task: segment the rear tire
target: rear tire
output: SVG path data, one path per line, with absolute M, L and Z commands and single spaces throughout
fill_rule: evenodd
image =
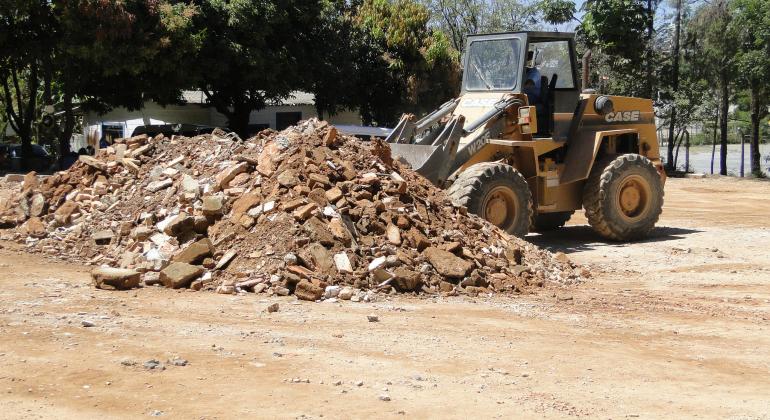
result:
M 473 165 L 459 175 L 447 192 L 455 205 L 464 206 L 470 211 L 511 234 L 522 237 L 528 233 L 533 217 L 533 205 L 531 192 L 524 176 L 511 166 L 506 164 L 485 162 Z
M 564 226 L 574 213 L 574 211 L 569 211 L 565 212 L 543 213 L 534 215 L 534 222 L 532 230 L 538 232 L 553 230 Z
M 652 230 L 662 211 L 663 199 L 663 186 L 659 175 L 650 160 L 638 154 L 626 154 L 595 164 L 584 188 L 583 204 L 588 222 L 597 233 L 608 239 L 619 241 L 627 241 L 644 237 Z

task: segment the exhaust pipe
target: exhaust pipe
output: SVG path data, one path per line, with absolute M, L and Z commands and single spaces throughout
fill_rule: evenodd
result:
M 582 78 L 581 82 L 582 82 L 581 90 L 586 91 L 584 90 L 590 89 L 589 84 L 589 72 L 590 60 L 592 53 L 589 48 L 585 53 L 582 59 Z

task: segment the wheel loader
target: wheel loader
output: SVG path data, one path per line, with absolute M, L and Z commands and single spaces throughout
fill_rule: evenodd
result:
M 563 226 L 575 211 L 583 207 L 589 223 L 598 234 L 611 240 L 622 241 L 638 239 L 648 234 L 658 220 L 662 208 L 665 174 L 660 158 L 651 99 L 601 95 L 587 88 L 589 51 L 584 57 L 582 91 L 577 76 L 574 34 L 551 32 L 514 32 L 468 36 L 463 63 L 464 69 L 461 94 L 420 119 L 406 113 L 386 138 L 394 155 L 436 185 L 445 189 L 454 202 L 514 235 L 524 236 L 531 230 L 540 231 Z

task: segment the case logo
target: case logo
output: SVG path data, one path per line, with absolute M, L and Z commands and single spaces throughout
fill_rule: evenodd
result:
M 606 122 L 635 122 L 640 120 L 640 111 L 635 110 L 633 111 L 625 111 L 609 112 L 605 117 Z

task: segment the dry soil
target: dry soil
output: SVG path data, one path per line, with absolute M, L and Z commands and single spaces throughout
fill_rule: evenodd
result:
M 770 418 L 770 182 L 729 179 L 670 179 L 666 188 L 666 204 L 659 228 L 650 240 L 629 244 L 606 243 L 595 236 L 577 214 L 565 229 L 527 238 L 540 246 L 563 252 L 591 269 L 594 276 L 580 286 L 515 297 L 425 299 L 401 295 L 371 303 L 299 303 L 294 297 L 265 299 L 258 295 L 228 296 L 151 287 L 127 292 L 93 290 L 86 267 L 62 264 L 24 253 L 16 244 L 1 242 L 0 260 L 0 418 L 133 418 L 156 415 L 168 418 L 553 418 L 570 417 L 611 418 Z M 146 369 L 144 363 L 155 358 L 166 368 Z M 267 314 L 267 305 L 278 302 L 281 310 Z M 186 359 L 186 366 L 175 366 L 173 359 Z M 366 320 L 373 313 L 379 322 Z

